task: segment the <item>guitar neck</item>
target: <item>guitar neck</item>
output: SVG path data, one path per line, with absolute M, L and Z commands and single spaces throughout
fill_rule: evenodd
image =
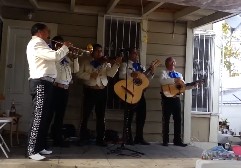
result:
M 196 82 L 192 82 L 190 83 L 186 83 L 185 86 L 193 86 L 197 83 Z
M 201 83 L 205 80 L 202 79 L 200 80 L 199 80 L 189 83 L 184 84 L 187 86 L 193 86 L 197 83 Z
M 147 77 L 151 71 L 151 67 L 150 67 L 144 72 L 142 73 L 145 74 Z
M 151 65 L 144 73 L 146 76 L 150 74 L 149 73 L 151 72 Z M 158 65 L 158 63 L 154 63 L 153 67 L 154 65 L 154 67 Z

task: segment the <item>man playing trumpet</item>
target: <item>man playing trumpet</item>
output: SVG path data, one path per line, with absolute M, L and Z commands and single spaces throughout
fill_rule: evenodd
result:
M 27 147 L 27 154 L 30 159 L 37 160 L 42 160 L 46 158 L 41 154 L 50 154 L 53 152 L 47 150 L 47 145 L 46 138 L 48 131 L 49 125 L 48 121 L 51 113 L 52 97 L 53 89 L 53 82 L 57 76 L 57 72 L 55 62 L 64 58 L 69 51 L 68 47 L 69 48 L 72 44 L 69 42 L 63 42 L 63 46 L 56 51 L 50 48 L 47 43 L 50 35 L 50 31 L 47 25 L 41 23 L 37 23 L 32 26 L 31 31 L 32 37 L 27 46 L 26 50 L 29 67 L 29 74 L 30 72 L 29 83 L 30 93 L 32 97 L 33 105 L 33 111 L 29 133 Z

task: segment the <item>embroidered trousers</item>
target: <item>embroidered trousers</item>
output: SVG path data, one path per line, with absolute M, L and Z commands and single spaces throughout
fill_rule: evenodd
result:
M 41 151 L 42 150 L 47 148 L 47 144 L 46 140 L 50 123 L 52 115 L 51 109 L 52 103 L 53 85 L 51 82 L 39 79 L 30 79 L 29 82 L 30 93 L 32 97 L 33 109 L 32 118 L 30 124 L 30 128 L 28 137 L 27 148 L 27 155 L 29 156 L 37 153 Z

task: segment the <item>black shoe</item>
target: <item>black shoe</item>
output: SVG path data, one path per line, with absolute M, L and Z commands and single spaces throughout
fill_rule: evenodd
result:
M 143 139 L 144 140 L 139 140 L 135 139 L 134 143 L 136 144 L 145 145 L 150 145 L 150 143 L 146 141 Z
M 167 142 L 163 142 L 162 145 L 163 146 L 168 146 L 168 143 Z
M 105 147 L 107 146 L 107 143 L 104 141 L 96 141 L 96 145 L 98 146 Z
M 176 146 L 186 147 L 188 145 L 182 142 L 177 142 L 173 144 Z

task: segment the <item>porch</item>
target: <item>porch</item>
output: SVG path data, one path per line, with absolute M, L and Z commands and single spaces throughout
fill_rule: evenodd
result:
M 10 148 L 9 159 L 6 159 L 2 152 L 0 155 L 0 167 L 10 168 L 26 168 L 35 167 L 42 168 L 69 167 L 94 168 L 130 168 L 134 167 L 143 168 L 166 168 L 164 167 L 173 168 L 194 168 L 197 160 L 201 158 L 202 149 L 192 146 L 185 147 L 185 148 L 172 145 L 165 147 L 159 143 L 155 142 L 148 146 L 135 145 L 133 146 L 125 146 L 128 148 L 139 152 L 143 152 L 145 154 L 138 157 L 137 155 L 127 156 L 119 156 L 113 153 L 107 154 L 110 152 L 109 148 L 114 149 L 121 146 L 119 145 L 104 147 L 99 147 L 95 145 L 77 146 L 73 144 L 68 148 L 52 148 L 54 154 L 47 156 L 48 160 L 40 162 L 31 160 L 24 156 L 25 151 L 25 147 L 21 146 Z M 130 152 L 123 150 L 122 153 L 125 154 L 131 154 Z

